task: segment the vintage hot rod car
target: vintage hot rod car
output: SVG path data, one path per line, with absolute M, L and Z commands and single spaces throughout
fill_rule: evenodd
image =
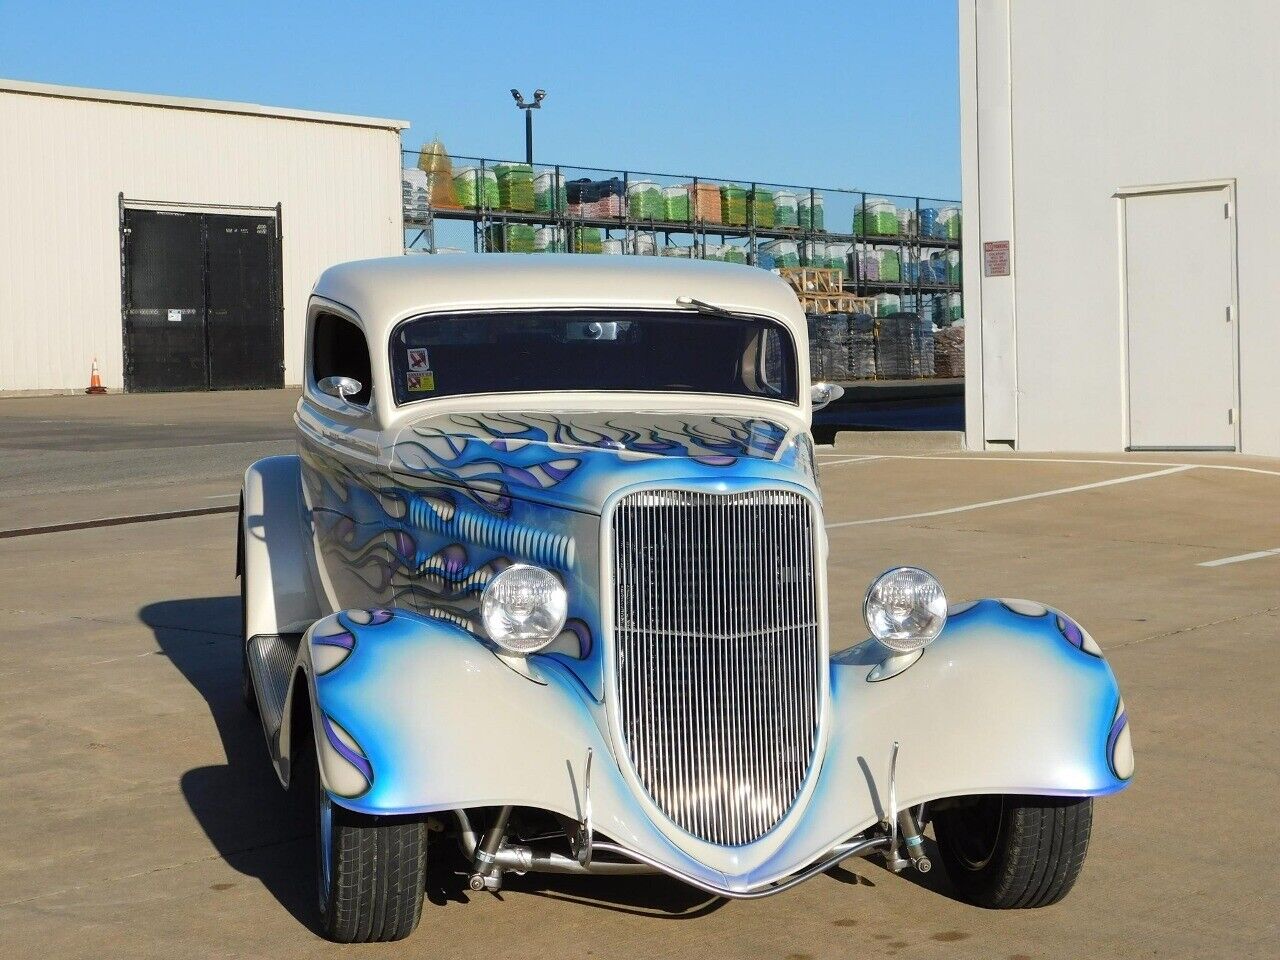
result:
M 319 279 L 308 309 L 304 392 L 296 410 L 299 454 L 259 460 L 245 474 L 240 529 L 246 701 L 259 714 L 280 783 L 305 800 L 315 826 L 320 927 L 337 941 L 396 940 L 418 924 L 429 850 L 457 842 L 472 890 L 496 890 L 507 873 L 666 874 L 714 895 L 750 899 L 780 892 L 855 855 L 879 854 L 893 871 L 931 868 L 928 826 L 957 895 L 983 907 L 1036 907 L 1061 899 L 1079 875 L 1089 837 L 1093 798 L 1123 789 L 1134 770 L 1125 706 L 1098 644 L 1064 613 L 1024 600 L 987 600 L 949 606 L 939 582 L 919 568 L 896 567 L 873 581 L 862 607 L 872 637 L 830 655 L 825 529 L 809 422 L 834 388 L 809 382 L 806 320 L 788 286 L 765 270 L 664 258 L 482 256 L 392 258 L 334 266 Z

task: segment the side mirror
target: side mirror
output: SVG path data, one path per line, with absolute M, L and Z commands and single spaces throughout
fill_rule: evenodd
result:
M 362 391 L 362 384 L 353 378 L 342 376 L 329 376 L 319 381 L 317 387 L 323 394 L 345 401 Z
M 844 393 L 844 388 L 838 385 L 824 382 L 814 382 L 811 387 L 811 402 L 813 410 L 819 410 L 842 397 Z

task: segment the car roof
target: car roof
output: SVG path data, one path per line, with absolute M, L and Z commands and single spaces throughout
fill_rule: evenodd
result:
M 404 318 L 425 312 L 456 309 L 574 306 L 630 308 L 676 308 L 677 297 L 687 297 L 736 311 L 768 315 L 788 324 L 798 344 L 806 344 L 806 322 L 792 288 L 771 271 L 742 265 L 665 257 L 553 254 L 491 254 L 429 255 L 416 254 L 338 264 L 323 272 L 312 293 L 348 307 L 359 316 L 371 343 L 385 340 L 393 326 Z

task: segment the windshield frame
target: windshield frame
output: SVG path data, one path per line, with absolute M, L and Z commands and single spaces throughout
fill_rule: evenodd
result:
M 470 397 L 483 398 L 510 396 L 543 396 L 549 393 L 572 395 L 663 396 L 715 397 L 743 401 L 759 401 L 801 408 L 804 391 L 800 388 L 801 360 L 797 340 L 789 324 L 775 315 L 726 308 L 720 319 L 762 321 L 770 325 L 785 337 L 791 350 L 792 395 L 771 396 L 762 394 L 703 391 L 677 391 L 668 389 L 634 390 L 587 388 L 580 389 L 485 391 L 446 394 L 402 399 L 395 383 L 397 338 L 405 326 L 431 317 L 461 317 L 480 314 L 511 314 L 549 312 L 569 314 L 611 312 L 632 314 L 683 315 L 692 319 L 705 315 L 701 311 L 673 308 L 611 304 L 591 304 L 568 306 L 561 304 L 529 304 L 495 307 L 440 308 L 415 313 L 396 322 L 389 331 L 385 353 L 395 409 L 402 409 L 424 403 L 453 401 Z

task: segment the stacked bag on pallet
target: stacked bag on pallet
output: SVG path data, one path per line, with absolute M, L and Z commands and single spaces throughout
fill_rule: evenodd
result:
M 828 243 L 826 247 L 828 268 L 838 270 L 843 278 L 847 278 L 849 274 L 849 259 L 853 249 L 852 245 L 847 243 Z
M 541 213 L 558 211 L 562 212 L 567 209 L 567 193 L 563 175 L 554 171 L 545 171 L 538 174 L 534 181 L 534 210 Z
M 853 233 L 860 235 L 896 235 L 901 231 L 897 208 L 892 202 L 881 198 L 867 200 L 864 204 L 859 204 L 855 210 L 853 221 Z
M 559 253 L 566 251 L 564 231 L 562 227 L 556 226 L 543 226 L 534 231 L 534 252 Z
M 492 169 L 471 166 L 460 168 L 453 178 L 454 188 L 458 202 L 463 208 L 476 209 L 482 206 L 490 209 L 499 207 L 499 195 L 497 177 Z
M 685 185 L 667 187 L 662 190 L 664 209 L 664 218 L 669 221 L 684 222 L 690 222 L 690 200 L 689 187 Z
M 760 244 L 761 265 L 771 269 L 796 268 L 800 266 L 799 248 L 794 240 L 776 239 Z M 771 261 L 770 265 L 764 262 L 766 258 Z
M 509 223 L 495 223 L 485 229 L 485 252 L 530 253 L 535 252 L 535 231 L 533 225 Z
M 535 208 L 533 173 L 531 165 L 518 163 L 499 163 L 494 169 L 498 187 L 499 205 L 502 209 L 517 212 L 534 212 Z
M 750 191 L 751 209 L 754 226 L 769 229 L 775 225 L 774 208 L 774 195 L 771 191 L 757 187 Z
M 864 247 L 858 251 L 857 256 L 860 279 L 864 281 L 880 281 L 880 261 L 875 250 Z
M 419 169 L 403 169 L 402 174 L 402 205 L 405 218 L 412 220 L 427 220 L 430 216 L 430 184 L 427 174 Z
M 918 233 L 922 237 L 938 237 L 943 235 L 938 232 L 938 210 L 935 208 L 920 208 L 919 213 Z
M 799 223 L 798 216 L 798 206 L 797 195 L 792 191 L 778 190 L 773 195 L 773 222 L 775 227 L 797 227 Z
M 937 216 L 937 228 L 939 232 L 935 235 L 951 239 L 959 239 L 961 234 L 961 212 L 959 207 L 947 207 L 939 210 Z
M 902 311 L 901 299 L 898 294 L 888 293 L 881 293 L 873 296 L 873 312 L 876 317 L 885 317 Z
M 803 230 L 819 231 L 825 229 L 824 222 L 824 201 L 821 194 L 810 192 L 802 192 L 798 199 L 798 217 L 799 225 Z
M 964 325 L 953 325 L 934 333 L 934 372 L 937 377 L 964 377 Z
M 719 223 L 724 222 L 722 218 L 722 205 L 721 190 L 717 185 L 709 183 L 695 183 L 689 185 L 688 190 L 692 208 L 691 212 L 693 220 L 709 223 Z
M 657 238 L 655 234 L 647 232 L 637 232 L 624 240 L 624 252 L 631 255 L 653 256 L 657 255 Z
M 849 359 L 849 344 L 850 324 L 848 315 L 840 313 L 807 315 L 809 338 L 811 377 L 812 381 L 847 381 L 851 378 Z
M 573 252 L 588 254 L 599 254 L 603 252 L 603 242 L 600 228 L 579 226 L 574 228 L 573 241 Z
M 825 269 L 829 266 L 827 243 L 820 241 L 807 240 L 802 242 L 800 246 L 800 259 L 803 266 L 812 268 Z
M 657 183 L 647 180 L 639 180 L 627 186 L 627 202 L 628 216 L 633 219 L 644 220 L 665 220 L 665 201 L 663 193 Z
M 569 182 L 566 186 L 566 194 L 569 215 L 585 218 L 599 218 L 622 217 L 625 211 L 625 202 L 623 181 L 619 178 L 597 181 L 584 178 Z
M 746 224 L 746 190 L 737 184 L 724 184 L 720 186 L 721 208 L 721 218 L 722 222 L 729 225 L 740 226 Z

